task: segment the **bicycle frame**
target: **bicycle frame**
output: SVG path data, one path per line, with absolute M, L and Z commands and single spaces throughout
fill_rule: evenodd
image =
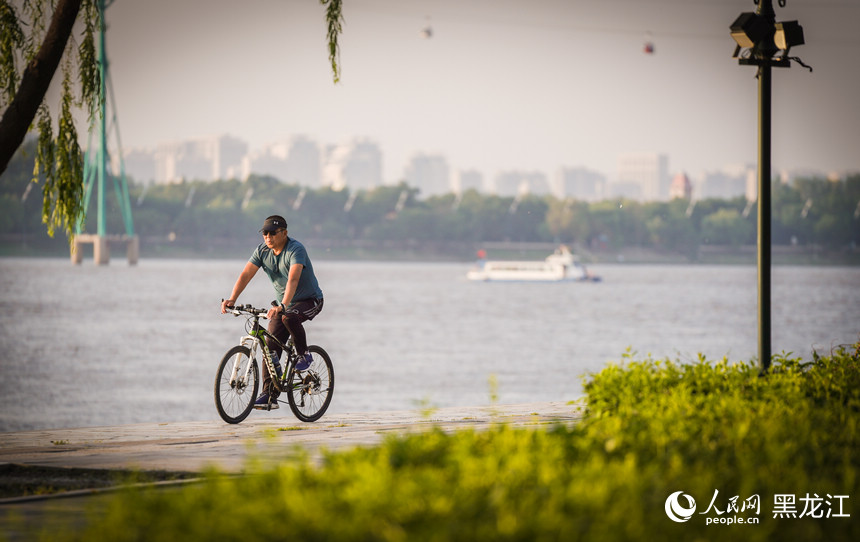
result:
M 239 341 L 240 345 L 248 348 L 250 361 L 255 359 L 258 347 L 262 350 L 262 360 L 266 365 L 275 387 L 280 393 L 284 391 L 284 382 L 277 375 L 269 348 L 266 343 L 266 338 L 273 340 L 282 350 L 283 365 L 282 370 L 282 376 L 288 374 L 289 370 L 294 362 L 294 358 L 292 338 L 288 340 L 286 346 L 259 324 L 260 315 L 254 313 L 252 328 L 247 335 L 242 336 Z M 236 358 L 231 375 L 231 383 L 236 381 L 238 376 L 240 359 Z M 246 383 L 251 369 L 252 363 L 248 362 L 241 380 Z

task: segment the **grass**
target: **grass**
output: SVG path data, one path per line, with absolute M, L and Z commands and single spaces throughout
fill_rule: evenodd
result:
M 769 375 L 762 377 L 753 363 L 705 360 L 690 364 L 630 357 L 586 378 L 587 411 L 582 423 L 521 429 L 498 422 L 485 430 L 435 431 L 387 436 L 379 446 L 327 453 L 319 465 L 306 458 L 286 458 L 278 467 L 260 467 L 238 480 L 212 472 L 203 483 L 168 491 L 131 489 L 113 497 L 85 529 L 51 534 L 54 540 L 236 540 L 263 539 L 424 541 L 473 540 L 773 540 L 860 540 L 857 501 L 860 476 L 860 342 L 806 362 L 786 356 L 777 357 Z M 675 523 L 667 515 L 667 498 L 679 491 L 697 504 L 688 521 Z M 774 517 L 779 498 L 794 495 L 800 517 Z M 808 515 L 801 512 L 812 504 L 820 505 Z

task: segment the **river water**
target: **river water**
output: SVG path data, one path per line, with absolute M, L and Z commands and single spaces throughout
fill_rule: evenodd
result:
M 604 279 L 598 283 L 471 283 L 464 278 L 469 264 L 318 261 L 314 263 L 326 300 L 324 312 L 306 326 L 310 342 L 324 346 L 334 361 L 337 386 L 330 413 L 491 404 L 494 395 L 500 403 L 571 400 L 582 394 L 581 377 L 620 359 L 629 348 L 640 359 L 646 356 L 693 362 L 701 352 L 709 359 L 747 360 L 757 357 L 756 266 L 648 265 L 593 265 L 590 270 Z M 108 266 L 72 265 L 65 259 L 0 259 L 0 431 L 218 419 L 213 400 L 214 371 L 224 352 L 244 334 L 244 319 L 219 314 L 220 299 L 227 296 L 244 261 L 142 259 L 136 267 L 117 259 Z M 772 294 L 772 350 L 810 359 L 813 349 L 824 354 L 836 345 L 860 340 L 860 267 L 774 267 Z M 260 272 L 239 301 L 266 307 L 274 295 L 266 277 Z M 286 407 L 275 413 L 251 414 L 283 417 L 295 421 Z

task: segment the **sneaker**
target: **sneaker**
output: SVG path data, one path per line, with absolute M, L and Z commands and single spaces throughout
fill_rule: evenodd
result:
M 301 357 L 294 368 L 298 371 L 304 371 L 308 370 L 313 361 L 312 355 L 308 352 L 307 352 Z
M 277 400 L 272 399 L 271 405 L 269 405 L 269 394 L 263 392 L 254 403 L 254 409 L 268 409 L 273 410 L 279 408 Z

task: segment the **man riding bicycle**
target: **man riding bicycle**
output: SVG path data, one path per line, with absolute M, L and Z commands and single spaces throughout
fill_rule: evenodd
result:
M 283 343 L 291 336 L 300 358 L 296 366 L 297 371 L 306 371 L 313 359 L 307 349 L 307 339 L 302 323 L 315 317 L 323 308 L 323 295 L 314 272 L 312 264 L 305 248 L 300 242 L 288 236 L 286 220 L 280 216 L 275 215 L 267 217 L 260 231 L 265 241 L 257 247 L 237 279 L 229 298 L 222 301 L 221 312 L 225 313 L 235 302 L 259 269 L 263 268 L 273 284 L 280 303 L 269 310 L 267 316 L 269 320 L 268 332 Z M 271 409 L 277 408 L 276 394 L 267 365 L 263 364 L 264 379 L 262 392 L 255 402 L 255 406 L 264 407 L 269 403 L 269 395 L 273 395 Z M 267 345 L 273 357 L 273 363 L 277 371 L 281 371 L 278 359 L 281 353 L 279 346 L 273 341 L 267 340 Z

